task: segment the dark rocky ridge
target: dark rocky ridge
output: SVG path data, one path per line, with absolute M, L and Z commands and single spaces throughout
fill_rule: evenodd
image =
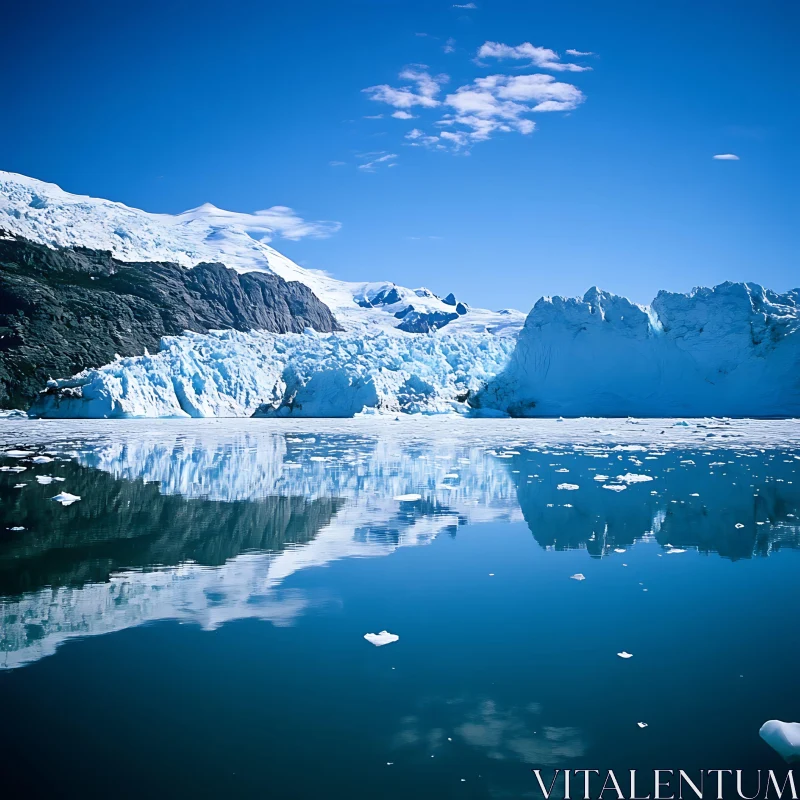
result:
M 117 260 L 109 252 L 82 248 L 50 248 L 0 231 L 0 407 L 28 407 L 50 377 L 67 377 L 81 370 L 109 363 L 117 356 L 132 356 L 158 350 L 162 335 L 179 335 L 186 330 L 205 333 L 212 329 L 265 330 L 277 333 L 302 332 L 307 326 L 324 333 L 341 329 L 330 310 L 304 284 L 286 281 L 273 273 L 255 272 L 240 274 L 222 265 L 203 263 L 189 270 L 171 262 L 128 263 Z

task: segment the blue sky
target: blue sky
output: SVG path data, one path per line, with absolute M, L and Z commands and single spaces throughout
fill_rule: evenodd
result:
M 476 306 L 529 308 L 541 294 L 581 294 L 593 284 L 647 303 L 659 288 L 682 291 L 727 280 L 756 280 L 779 291 L 798 285 L 798 69 L 793 54 L 800 25 L 797 2 L 589 0 L 556 2 L 480 0 L 470 3 L 364 0 L 360 2 L 146 2 L 47 2 L 9 4 L 0 33 L 0 62 L 5 76 L 0 131 L 0 168 L 52 181 L 69 191 L 106 197 L 151 211 L 175 213 L 207 202 L 239 212 L 288 205 L 307 220 L 338 220 L 341 230 L 325 239 L 275 240 L 273 245 L 305 266 L 327 270 L 341 279 L 387 280 L 456 294 Z M 714 154 L 736 154 L 740 160 L 714 160 Z

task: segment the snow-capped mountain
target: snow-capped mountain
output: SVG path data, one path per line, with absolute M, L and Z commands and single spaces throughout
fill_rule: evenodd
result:
M 369 327 L 415 332 L 447 327 L 449 332 L 491 333 L 514 336 L 524 323 L 524 314 L 511 309 L 498 312 L 471 308 L 451 295 L 443 300 L 425 288 L 410 289 L 387 282 L 341 282 L 322 272 L 300 267 L 266 243 L 277 228 L 287 239 L 310 233 L 318 235 L 337 230 L 337 223 L 305 223 L 282 206 L 251 214 L 226 211 L 209 204 L 175 215 L 150 213 L 113 201 L 71 194 L 52 184 L 17 174 L 0 171 L 0 227 L 34 242 L 63 247 L 79 246 L 108 251 L 122 261 L 174 262 L 189 268 L 203 262 L 217 262 L 240 272 L 271 271 L 287 281 L 304 283 L 327 305 L 345 329 Z

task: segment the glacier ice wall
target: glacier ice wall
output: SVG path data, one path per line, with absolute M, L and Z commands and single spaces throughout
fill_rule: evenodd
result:
M 661 291 L 649 308 L 637 305 L 624 298 L 593 288 L 581 299 L 541 298 L 529 314 L 508 367 L 471 401 L 477 406 L 520 416 L 800 416 L 800 289 L 781 295 L 752 283 L 727 283 L 711 288 L 699 288 L 688 294 Z
M 31 408 L 31 416 L 82 418 L 159 417 L 239 417 L 243 416 L 312 417 L 350 417 L 363 412 L 438 413 L 469 410 L 465 401 L 504 366 L 514 346 L 514 339 L 481 334 L 425 335 L 377 331 L 324 335 L 308 330 L 303 334 L 276 335 L 264 332 L 223 331 L 163 338 L 159 354 L 120 359 L 99 369 L 87 370 L 69 379 L 52 380 Z

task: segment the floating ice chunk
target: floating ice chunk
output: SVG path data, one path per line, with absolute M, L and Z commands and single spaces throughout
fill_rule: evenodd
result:
M 365 639 L 376 647 L 383 646 L 395 642 L 399 640 L 399 635 L 393 634 L 385 630 L 384 630 L 379 633 L 368 633 L 364 635 L 364 639 Z
M 601 475 L 599 474 L 595 476 L 594 475 L 594 480 L 597 481 L 601 482 L 609 480 L 609 476 L 605 475 Z
M 605 489 L 617 492 L 623 491 L 627 489 L 627 486 L 618 484 L 606 484 L 601 487 Z
M 406 502 L 410 502 L 417 501 L 421 499 L 421 494 L 410 493 L 396 496 L 394 498 L 395 501 Z
M 654 479 L 650 476 L 641 474 L 625 473 L 627 474 L 616 476 L 616 480 L 628 484 L 651 481 Z
M 36 456 L 31 459 L 32 462 L 38 464 L 51 463 L 54 459 L 48 456 L 40 455 L 41 456 Z
M 577 581 L 581 581 L 585 580 L 585 576 L 581 573 L 577 573 L 571 576 L 570 577 L 570 578 Z
M 36 479 L 38 483 L 43 485 L 47 485 L 53 482 L 53 477 L 44 475 L 36 475 Z
M 614 551 L 616 553 L 622 553 L 626 552 L 626 549 L 622 548 L 615 548 Z
M 619 657 L 623 659 L 628 659 L 632 657 L 632 654 L 625 652 L 627 651 L 623 651 L 619 653 L 617 653 L 618 657 Z
M 558 491 L 559 490 L 573 491 L 579 489 L 579 486 L 577 484 L 563 483 L 557 486 Z
M 443 476 L 443 479 L 457 479 L 459 478 L 459 474 L 457 473 L 448 473 Z
M 642 729 L 648 727 L 648 723 L 643 722 L 639 721 L 641 722 L 637 722 L 638 727 Z
M 26 529 L 22 526 L 16 526 L 12 527 L 9 527 L 8 530 L 11 531 L 16 532 L 23 531 Z
M 77 501 L 81 501 L 81 497 L 72 494 L 67 492 L 62 492 L 57 495 L 51 498 L 51 499 L 60 503 L 64 506 L 68 506 Z
M 685 549 L 679 548 L 671 548 L 666 550 L 667 554 L 676 554 L 685 553 L 686 551 Z
M 740 523 L 736 523 L 734 528 L 741 529 L 745 527 L 744 524 Z
M 569 469 L 565 468 L 560 468 L 555 470 L 556 473 L 568 473 L 569 471 Z
M 690 496 L 693 497 L 698 497 L 700 496 L 699 493 L 691 493 Z
M 32 455 L 33 451 L 14 449 L 9 450 L 5 451 L 4 455 L 14 458 L 23 458 Z
M 14 487 L 15 489 L 19 489 L 23 488 L 28 484 L 24 483 L 16 483 Z
M 794 722 L 785 722 L 778 720 L 768 720 L 761 728 L 759 732 L 762 739 L 784 758 L 788 763 L 800 763 L 800 723 Z

